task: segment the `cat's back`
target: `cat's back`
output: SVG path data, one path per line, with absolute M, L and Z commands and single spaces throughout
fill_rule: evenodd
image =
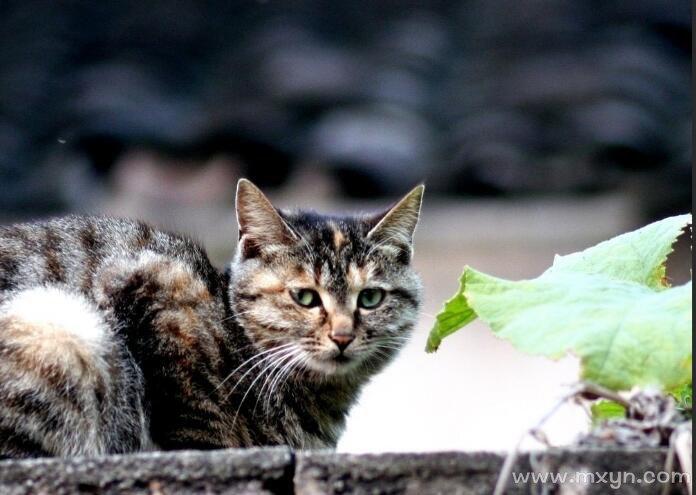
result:
M 213 270 L 206 255 L 200 246 L 187 237 L 159 230 L 139 221 L 105 217 L 72 215 L 38 222 L 24 223 L 0 227 L 0 302 L 10 292 L 38 286 L 63 286 L 87 294 L 91 292 L 94 275 L 107 260 L 133 257 L 144 251 L 150 251 L 165 257 L 180 260 L 204 275 Z

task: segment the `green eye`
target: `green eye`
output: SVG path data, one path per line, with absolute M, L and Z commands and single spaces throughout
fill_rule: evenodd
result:
M 296 290 L 291 290 L 290 293 L 294 301 L 301 306 L 309 308 L 314 307 L 321 305 L 321 299 L 319 295 L 315 290 L 309 289 L 300 289 Z
M 362 308 L 368 309 L 372 309 L 378 306 L 383 300 L 386 292 L 382 289 L 376 288 L 369 288 L 361 291 L 358 296 L 358 306 Z

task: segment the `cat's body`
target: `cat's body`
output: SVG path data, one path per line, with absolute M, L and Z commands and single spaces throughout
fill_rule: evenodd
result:
M 253 185 L 241 182 L 237 200 L 240 240 L 237 256 L 227 273 L 213 268 L 203 249 L 186 237 L 159 231 L 139 222 L 101 218 L 75 217 L 0 228 L 0 457 L 117 453 L 157 448 L 213 448 L 285 444 L 298 448 L 334 446 L 360 387 L 393 356 L 417 318 L 420 284 L 410 268 L 410 240 L 420 207 L 420 188 L 384 216 L 331 218 L 305 213 L 279 214 Z

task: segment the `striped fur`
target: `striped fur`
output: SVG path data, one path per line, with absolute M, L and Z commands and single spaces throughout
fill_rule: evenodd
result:
M 353 217 L 330 217 L 304 212 L 287 213 L 276 210 L 253 184 L 241 180 L 237 200 L 240 240 L 237 254 L 226 272 L 215 270 L 202 248 L 185 236 L 159 231 L 139 222 L 106 218 L 72 217 L 0 228 L 0 457 L 21 457 L 87 455 L 157 449 L 238 447 L 285 444 L 298 448 L 335 446 L 346 415 L 365 381 L 385 366 L 402 345 L 416 319 L 420 300 L 420 282 L 410 267 L 411 239 L 420 207 L 422 188 L 417 188 L 385 215 Z M 362 288 L 384 288 L 385 300 L 375 309 L 358 308 L 356 301 Z M 291 289 L 301 287 L 318 291 L 322 303 L 310 309 L 293 301 Z M 331 338 L 335 331 L 348 332 L 353 340 L 342 352 Z

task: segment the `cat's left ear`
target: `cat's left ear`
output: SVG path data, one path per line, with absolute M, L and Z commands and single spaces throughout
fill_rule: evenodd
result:
M 385 213 L 376 218 L 376 225 L 368 232 L 367 240 L 384 245 L 391 245 L 405 251 L 410 255 L 412 249 L 413 239 L 413 235 L 419 219 L 424 189 L 424 185 L 419 185 L 402 198 L 398 203 Z
M 261 190 L 248 180 L 240 179 L 237 186 L 236 203 L 236 211 L 239 230 L 239 249 L 244 259 L 255 257 L 263 251 L 269 252 L 280 247 L 291 245 L 298 241 L 298 237 L 288 225 Z

